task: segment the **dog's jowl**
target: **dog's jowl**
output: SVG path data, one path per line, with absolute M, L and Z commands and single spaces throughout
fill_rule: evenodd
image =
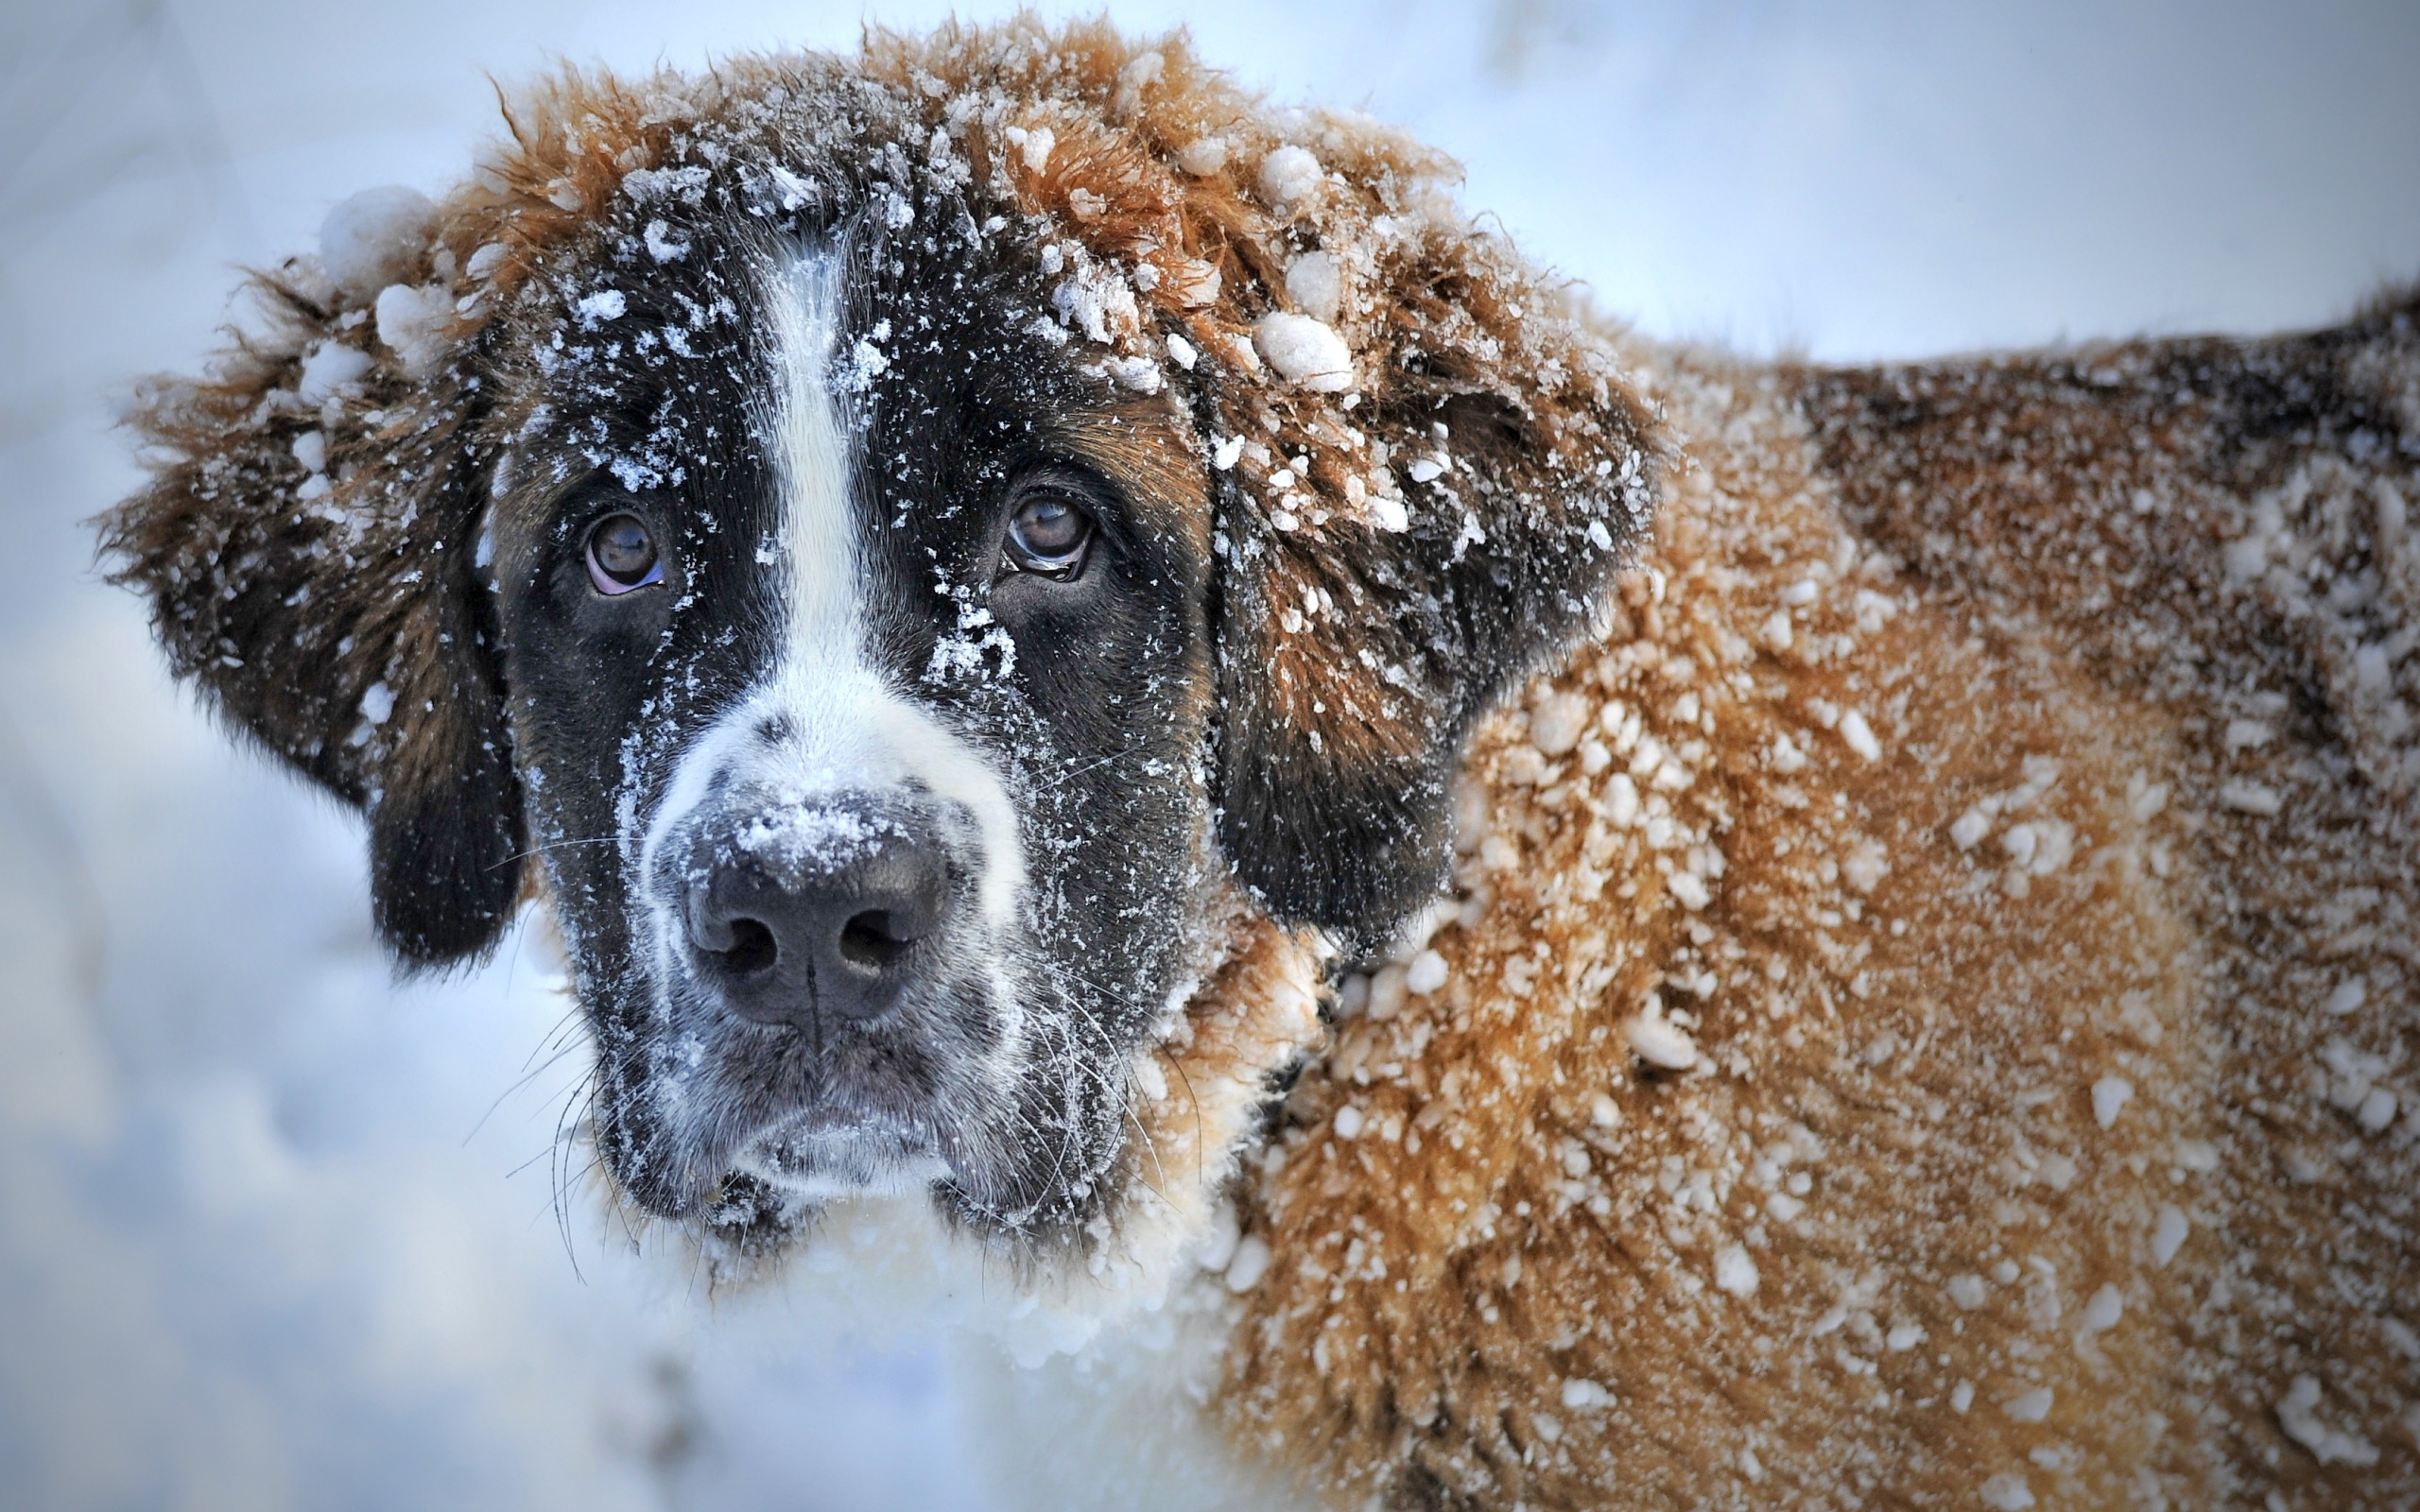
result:
M 319 249 L 259 278 L 253 331 L 207 378 L 147 391 L 154 481 L 104 523 L 117 575 L 147 594 L 170 659 L 236 726 L 366 816 L 377 927 L 406 969 L 479 958 L 527 908 L 560 930 L 595 1052 L 590 1142 L 610 1200 L 695 1246 L 717 1285 L 776 1274 L 852 1211 L 911 1211 L 1046 1327 L 1003 1410 L 1035 1415 L 1033 1484 L 1054 1503 L 1473 1506 L 2410 1505 L 2420 1496 L 2420 339 L 2409 298 L 2310 336 L 2152 344 L 1855 373 L 1755 366 L 1623 335 L 1458 208 L 1449 163 L 1362 117 L 1271 111 L 1167 43 L 1026 23 L 628 81 L 568 75 L 515 99 L 509 140 L 441 202 L 379 190 L 337 208 Z

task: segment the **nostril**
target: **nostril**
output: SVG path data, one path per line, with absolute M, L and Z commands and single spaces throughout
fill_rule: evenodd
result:
M 735 975 L 747 975 L 772 967 L 778 956 L 777 941 L 770 928 L 757 919 L 742 918 L 731 920 L 727 926 L 734 941 L 728 948 L 712 953 L 720 958 L 726 970 Z
M 866 910 L 849 918 L 840 934 L 839 948 L 842 957 L 853 966 L 878 971 L 888 968 L 910 948 L 919 933 L 908 924 L 892 910 Z

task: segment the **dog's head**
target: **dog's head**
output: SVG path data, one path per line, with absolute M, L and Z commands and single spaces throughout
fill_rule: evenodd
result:
M 597 1047 L 597 1141 L 620 1187 L 656 1213 L 740 1227 L 822 1194 L 913 1184 L 991 1229 L 1048 1236 L 1114 1212 L 1139 1173 L 1136 1068 L 1218 961 L 1236 910 L 1343 941 L 1381 939 L 1440 885 L 1451 770 L 1475 718 L 1584 621 L 1649 504 L 1646 421 L 1609 357 L 1549 287 L 1451 206 L 1438 163 L 1366 122 L 1274 114 L 1195 67 L 1182 48 L 1019 26 L 629 84 L 566 77 L 516 109 L 513 142 L 441 207 L 389 191 L 332 216 L 321 249 L 262 281 L 275 318 L 206 383 L 162 387 L 143 413 L 159 475 L 107 523 L 122 576 L 148 590 L 170 654 L 231 719 L 368 814 L 378 927 L 405 963 L 443 965 L 492 947 L 527 890 L 552 903 Z

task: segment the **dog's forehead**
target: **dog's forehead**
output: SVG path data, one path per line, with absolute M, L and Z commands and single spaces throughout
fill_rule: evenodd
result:
M 590 477 L 633 495 L 668 493 L 713 502 L 717 486 L 767 487 L 797 352 L 785 349 L 781 307 L 801 266 L 816 266 L 833 280 L 832 348 L 815 381 L 851 403 L 855 472 L 865 494 L 890 497 L 895 527 L 962 516 L 960 493 L 997 483 L 1019 464 L 1057 458 L 1088 467 L 1115 486 L 1143 536 L 1198 558 L 1210 549 L 1205 451 L 1178 389 L 1139 392 L 1116 380 L 1052 309 L 1041 252 L 1002 238 L 888 237 L 860 219 L 775 233 L 746 220 L 693 228 L 666 257 L 660 233 L 605 234 L 554 269 L 546 318 L 532 321 L 497 496 L 540 527 L 559 491 L 510 485 Z

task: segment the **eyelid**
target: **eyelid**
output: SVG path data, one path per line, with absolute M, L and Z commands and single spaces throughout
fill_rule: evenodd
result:
M 648 575 L 635 583 L 624 584 L 607 575 L 596 562 L 593 553 L 583 549 L 583 559 L 593 587 L 604 596 L 617 596 L 661 583 L 664 579 L 664 561 L 660 554 L 650 567 Z

